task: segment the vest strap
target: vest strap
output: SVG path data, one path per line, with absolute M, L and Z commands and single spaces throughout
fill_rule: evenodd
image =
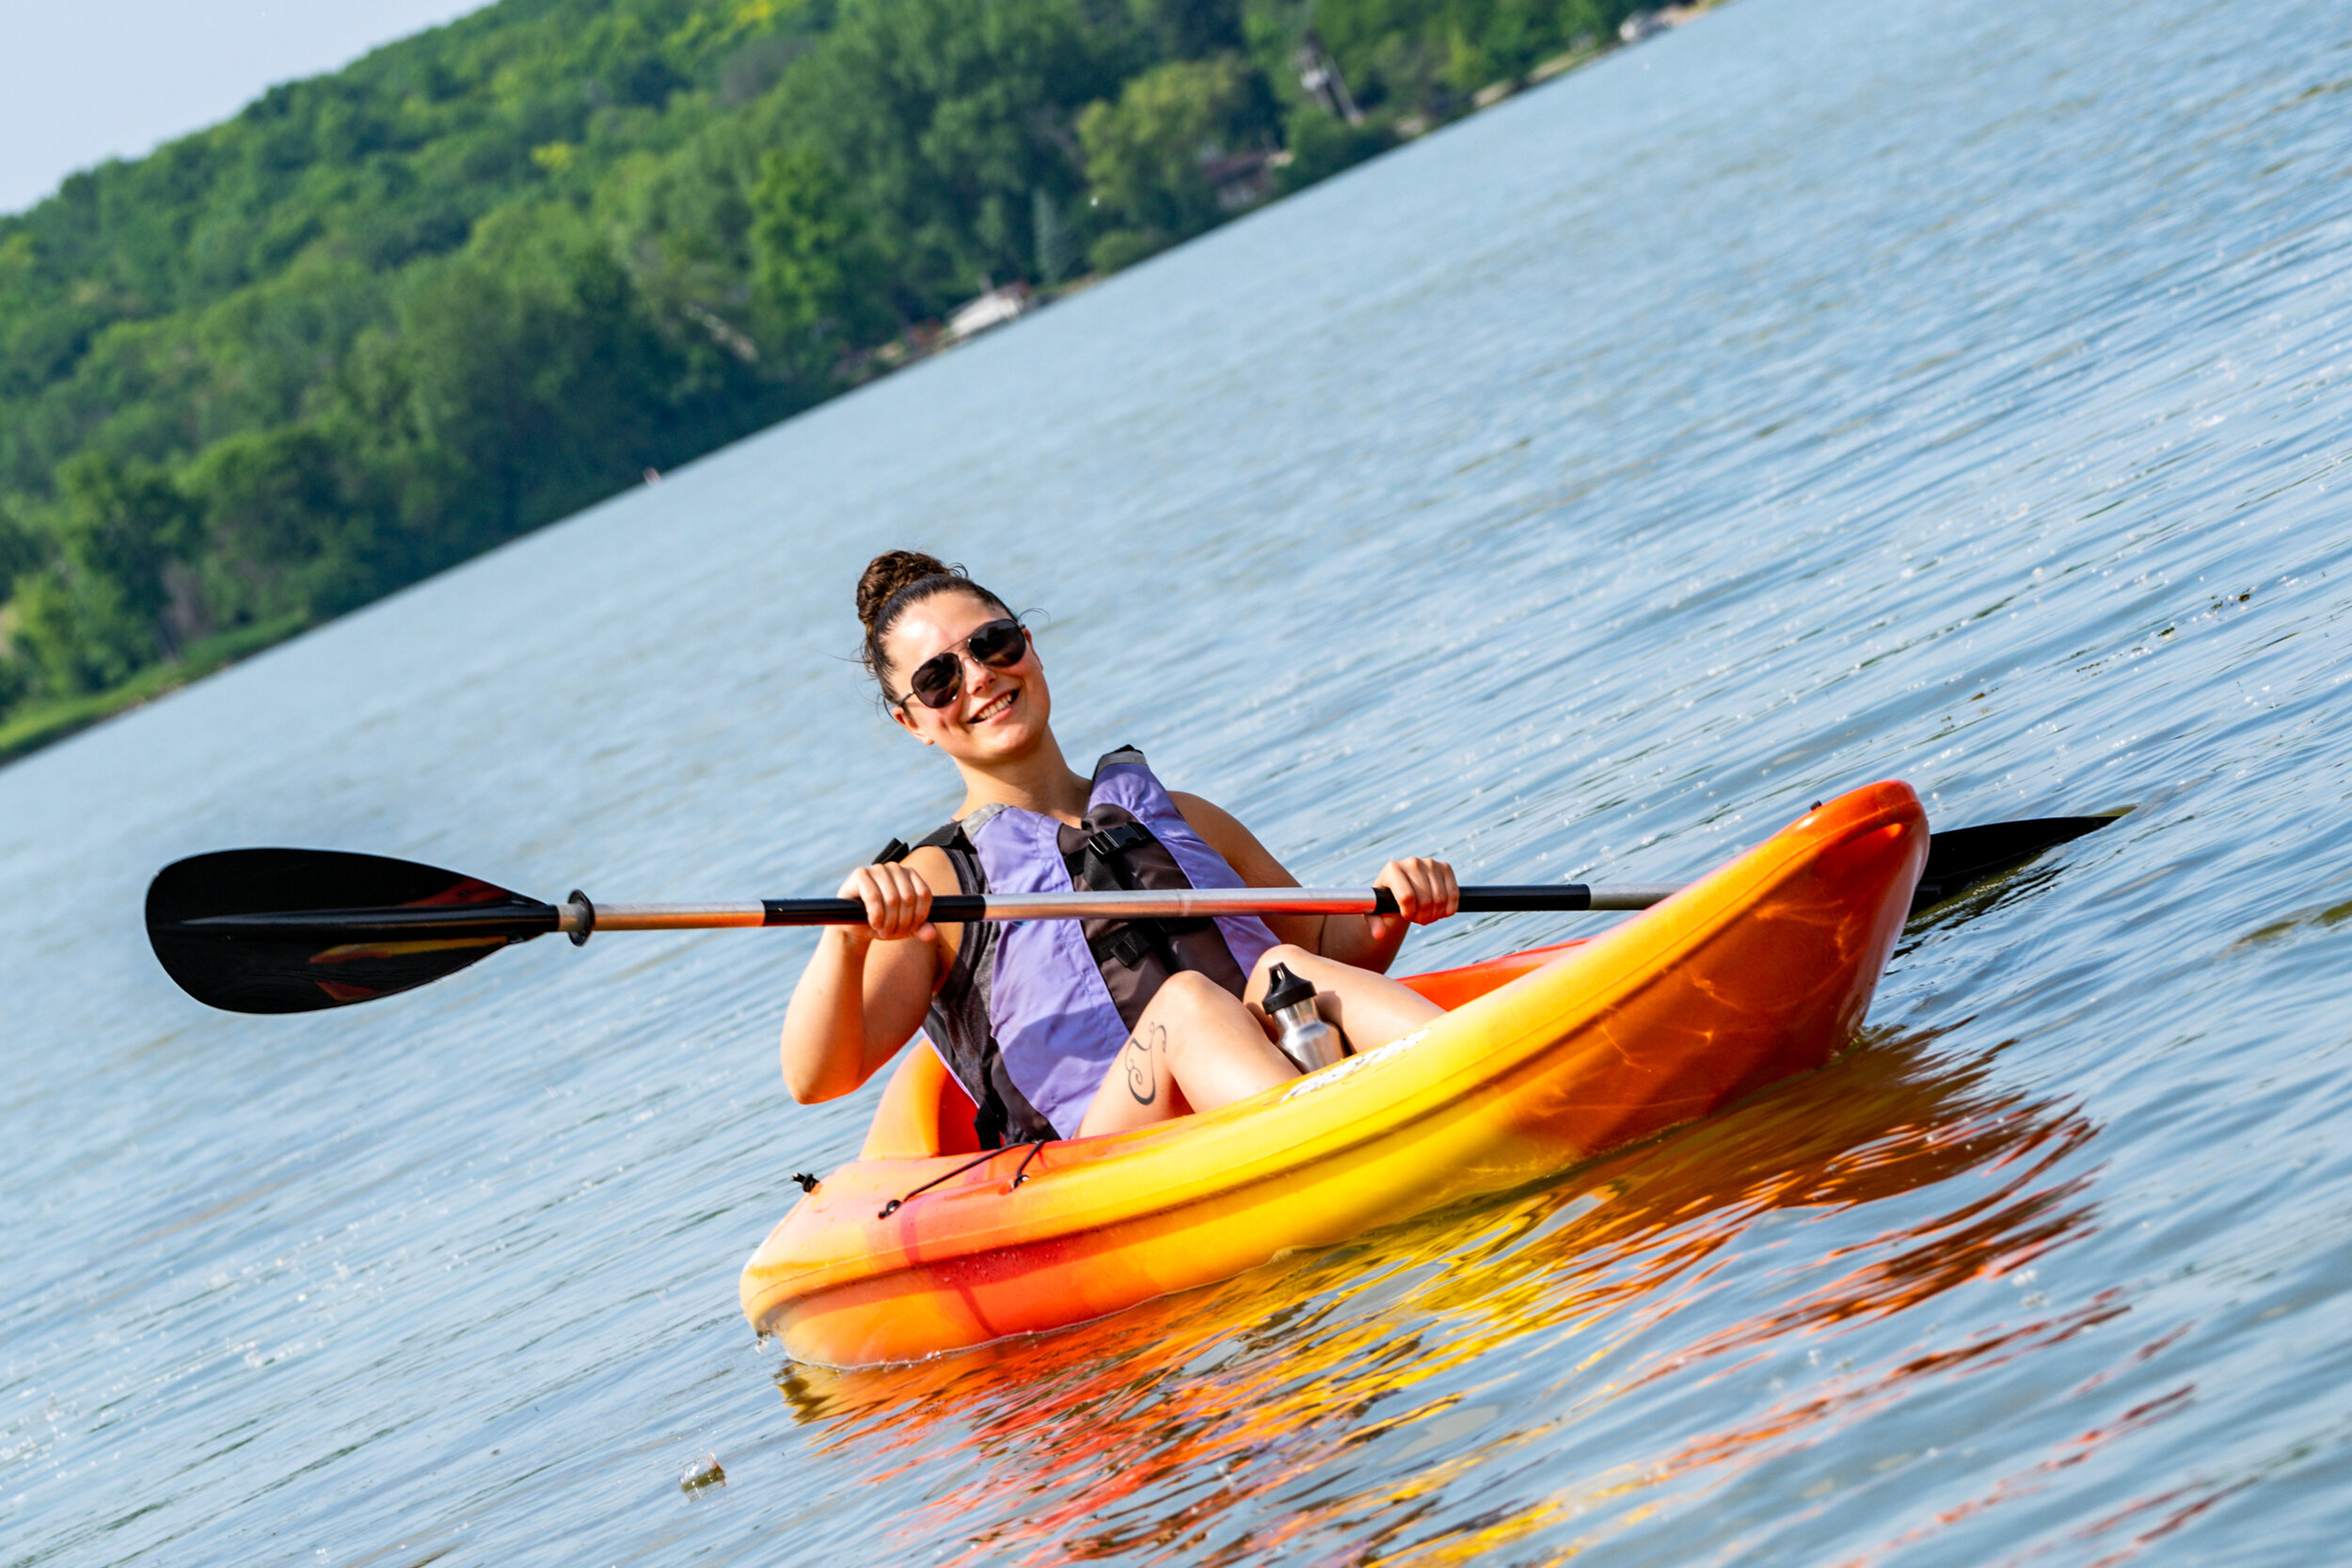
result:
M 925 1023 L 933 1047 L 975 1103 L 974 1131 L 981 1147 L 993 1150 L 1012 1142 L 1052 1136 L 1052 1127 L 1013 1084 L 992 1039 L 974 1054 L 972 1036 L 987 1040 L 986 985 L 997 932 L 984 922 L 967 926 L 944 993 L 934 998 Z M 946 852 L 966 893 L 985 892 L 985 877 L 967 833 L 1004 808 L 990 804 L 961 820 L 950 820 L 921 838 L 914 847 L 937 847 Z M 879 861 L 902 859 L 913 850 L 895 836 Z M 960 1011 L 977 1015 L 960 1021 L 954 1015 Z M 976 983 L 982 988 L 976 999 L 973 993 Z
M 1112 931 L 1090 941 L 1089 946 L 1099 963 L 1115 962 L 1130 969 L 1141 968 L 1144 961 L 1161 949 L 1145 933 L 1143 921 L 1122 924 Z

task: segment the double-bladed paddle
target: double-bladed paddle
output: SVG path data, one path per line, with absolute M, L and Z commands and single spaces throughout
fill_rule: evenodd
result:
M 502 947 L 557 931 L 583 943 L 593 932 L 859 924 L 866 918 L 862 903 L 844 898 L 773 899 L 706 904 L 596 905 L 577 890 L 561 905 L 545 903 L 462 874 L 385 857 L 337 851 L 255 847 L 198 855 L 165 867 L 151 885 L 145 909 L 149 935 L 162 966 L 191 997 L 216 1007 L 257 1015 L 307 1011 L 354 1004 L 416 988 L 469 966 Z M 930 918 L 946 922 L 1086 918 L 1198 918 L 1224 914 L 1396 912 L 1387 890 L 1242 889 L 938 896 Z M 2092 816 L 2011 822 L 1933 833 L 1914 911 L 2113 820 Z M 1626 911 L 1646 909 L 1679 891 L 1675 884 L 1465 886 L 1460 912 Z

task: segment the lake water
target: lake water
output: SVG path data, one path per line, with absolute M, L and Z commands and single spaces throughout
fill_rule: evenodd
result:
M 0 972 L 12 1069 L 0 1088 L 0 1562 L 33 1563 L 1541 1563 L 2321 1562 L 2352 1530 L 2352 37 L 2342 7 L 1744 0 L 0 774 Z M 1685 879 L 1844 787 L 1902 776 L 1943 825 L 2129 807 L 2124 820 L 1906 938 L 1856 1047 L 1825 1071 L 1544 1190 L 1431 1216 L 1049 1339 L 882 1373 L 794 1369 L 740 1321 L 735 1275 L 808 1170 L 851 1155 L 873 1096 L 803 1110 L 782 1089 L 772 1035 L 808 937 L 744 932 L 538 943 L 377 1006 L 278 1021 L 206 1013 L 164 980 L 138 925 L 145 879 L 183 853 L 266 842 L 365 848 L 463 868 L 537 894 L 645 899 L 827 894 L 849 865 L 953 805 L 952 777 L 881 722 L 853 666 L 852 578 L 873 549 L 926 544 L 1036 608 L 1073 754 L 1140 744 L 1167 777 L 1234 809 L 1310 882 L 1361 881 L 1391 853 L 1443 853 L 1475 880 Z M 1428 968 L 1596 926 L 1514 916 L 1419 935 L 1404 963 Z M 726 1484 L 680 1490 L 707 1455 Z

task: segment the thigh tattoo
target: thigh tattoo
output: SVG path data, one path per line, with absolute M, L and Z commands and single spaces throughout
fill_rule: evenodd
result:
M 1156 1049 L 1165 1056 L 1167 1041 L 1166 1027 L 1154 1022 L 1131 1036 L 1124 1048 L 1126 1083 L 1132 1096 L 1138 1104 L 1151 1105 L 1155 1101 L 1158 1085 L 1149 1054 Z

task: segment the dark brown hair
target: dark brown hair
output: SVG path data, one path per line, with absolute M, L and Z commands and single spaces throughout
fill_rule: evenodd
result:
M 857 610 L 865 630 L 861 660 L 889 698 L 884 639 L 906 610 L 944 592 L 962 592 L 1003 611 L 1008 616 L 1014 614 L 1001 598 L 972 579 L 961 564 L 949 565 L 924 552 L 891 549 L 876 556 L 863 571 L 856 589 Z

